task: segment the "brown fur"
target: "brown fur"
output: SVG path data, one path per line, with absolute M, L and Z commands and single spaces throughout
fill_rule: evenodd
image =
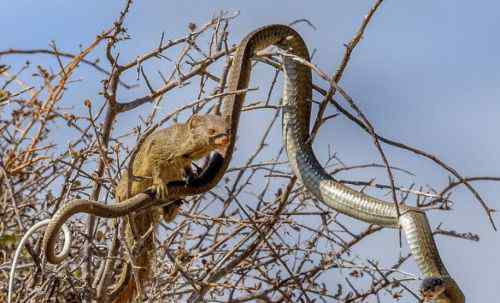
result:
M 187 173 L 191 172 L 192 161 L 200 159 L 206 156 L 214 150 L 222 150 L 228 144 L 228 138 L 225 134 L 226 125 L 220 116 L 211 115 L 193 116 L 187 123 L 174 125 L 168 128 L 159 130 L 150 135 L 139 148 L 132 166 L 133 177 L 140 177 L 131 181 L 130 192 L 127 196 L 128 175 L 124 173 L 116 188 L 116 197 L 119 202 L 144 191 L 151 186 L 155 189 L 157 198 L 163 200 L 167 198 L 166 186 L 168 182 L 185 178 Z M 127 244 L 132 247 L 136 240 L 142 237 L 151 227 L 157 225 L 162 210 L 165 222 L 173 221 L 181 205 L 177 202 L 162 209 L 155 209 L 129 215 L 126 233 Z M 144 288 L 150 276 L 150 261 L 154 254 L 154 233 L 151 233 L 145 241 L 144 253 L 135 258 L 135 266 L 139 267 L 138 283 Z M 136 295 L 136 279 L 126 279 L 127 286 L 114 298 L 110 298 L 116 303 L 121 302 L 133 302 Z

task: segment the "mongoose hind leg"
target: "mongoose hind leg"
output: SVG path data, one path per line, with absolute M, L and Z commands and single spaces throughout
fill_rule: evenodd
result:
M 179 212 L 181 205 L 186 202 L 182 199 L 178 199 L 171 202 L 170 204 L 163 206 L 162 210 L 163 214 L 162 215 L 165 222 L 168 223 L 173 221 Z
M 175 218 L 180 210 L 181 205 L 186 202 L 182 199 L 173 200 L 170 204 L 163 206 L 162 210 L 163 214 L 162 213 L 163 218 L 166 223 L 172 222 Z M 191 167 L 188 166 L 183 169 L 184 177 L 185 180 L 187 185 L 190 185 L 198 173 L 194 173 Z

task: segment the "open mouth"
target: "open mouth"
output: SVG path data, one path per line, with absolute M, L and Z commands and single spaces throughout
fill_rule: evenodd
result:
M 214 139 L 215 151 L 216 151 L 222 155 L 225 155 L 226 151 L 226 147 L 228 146 L 230 140 L 228 135 L 226 134 L 220 134 Z
M 218 135 L 215 139 L 214 142 L 217 147 L 225 147 L 229 142 L 229 136 L 225 134 L 220 134 L 222 135 Z

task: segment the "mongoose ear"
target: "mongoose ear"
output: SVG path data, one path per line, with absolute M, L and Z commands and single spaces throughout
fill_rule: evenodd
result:
M 188 121 L 188 127 L 189 129 L 193 129 L 201 125 L 203 121 L 203 118 L 201 116 L 197 115 L 192 115 Z

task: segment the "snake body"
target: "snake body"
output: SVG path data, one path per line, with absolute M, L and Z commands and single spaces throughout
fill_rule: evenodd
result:
M 75 199 L 69 202 L 57 210 L 50 221 L 44 233 L 42 247 L 46 257 L 49 262 L 55 264 L 59 264 L 64 258 L 63 254 L 56 254 L 55 246 L 57 242 L 57 238 L 60 230 L 68 218 L 77 213 L 85 213 L 105 218 L 116 218 L 154 206 L 160 206 L 153 191 L 148 190 L 144 193 L 138 194 L 126 200 L 122 203 L 109 204 L 109 205 L 91 200 L 81 199 Z M 168 193 L 171 198 L 191 195 L 200 194 L 209 190 L 218 182 L 217 178 L 220 173 L 224 160 L 220 154 L 216 154 L 211 157 L 210 162 L 205 170 L 200 176 L 191 182 L 189 188 L 184 181 L 177 181 L 168 183 Z
M 311 68 L 294 61 L 291 57 L 283 56 L 284 73 L 283 112 L 283 136 L 289 162 L 295 175 L 299 177 L 307 189 L 322 202 L 339 212 L 365 222 L 392 228 L 402 227 L 406 235 L 410 249 L 424 277 L 429 278 L 441 278 L 445 284 L 445 291 L 436 298 L 436 302 L 443 303 L 460 303 L 465 302 L 464 296 L 457 284 L 449 275 L 441 259 L 432 235 L 431 229 L 425 213 L 416 208 L 405 205 L 399 205 L 400 217 L 394 203 L 386 202 L 356 191 L 334 180 L 322 167 L 314 154 L 309 137 L 309 128 L 312 94 Z M 273 44 L 278 46 L 297 56 L 309 61 L 309 56 L 306 44 L 298 33 L 290 27 L 283 25 L 270 25 L 261 28 L 251 33 L 244 38 L 236 52 L 231 71 L 228 87 L 229 91 L 244 89 L 248 86 L 251 68 L 250 59 L 256 52 Z M 237 130 L 238 119 L 243 100 L 243 96 L 233 95 L 226 98 L 224 104 L 224 115 L 233 120 L 232 130 Z
M 283 60 L 284 73 L 283 114 L 283 137 L 289 161 L 293 171 L 312 194 L 325 204 L 339 212 L 365 222 L 391 228 L 403 228 L 411 251 L 424 277 L 438 279 L 444 282 L 445 290 L 434 300 L 439 303 L 460 303 L 465 302 L 464 296 L 457 284 L 449 275 L 439 255 L 426 215 L 421 210 L 405 205 L 399 205 L 400 217 L 394 204 L 377 199 L 356 191 L 337 182 L 325 171 L 316 158 L 309 139 L 309 128 L 312 94 L 311 69 L 284 55 Z M 309 54 L 306 44 L 296 31 L 285 25 L 268 25 L 252 32 L 243 39 L 235 53 L 229 76 L 227 88 L 228 92 L 246 89 L 250 78 L 251 66 L 251 58 L 259 51 L 271 45 L 275 45 L 284 49 L 290 53 L 309 61 Z M 245 96 L 244 94 L 231 94 L 224 97 L 223 115 L 230 123 L 230 140 L 223 158 L 219 155 L 212 157 L 209 163 L 209 167 L 195 183 L 188 186 L 181 182 L 169 183 L 168 190 L 169 195 L 174 197 L 201 193 L 213 188 L 222 177 L 229 164 L 234 150 L 240 115 Z M 57 212 L 44 237 L 44 246 L 49 262 L 60 263 L 54 253 L 55 237 L 62 223 L 78 209 L 79 212 L 86 212 L 105 217 L 123 216 L 125 211 L 133 211 L 141 207 L 138 199 L 132 199 L 128 202 L 119 203 L 119 211 L 116 205 L 99 205 L 99 211 L 89 207 L 89 203 L 80 201 L 80 206 L 71 208 L 71 204 Z M 142 197 L 151 205 L 155 203 L 151 197 Z

